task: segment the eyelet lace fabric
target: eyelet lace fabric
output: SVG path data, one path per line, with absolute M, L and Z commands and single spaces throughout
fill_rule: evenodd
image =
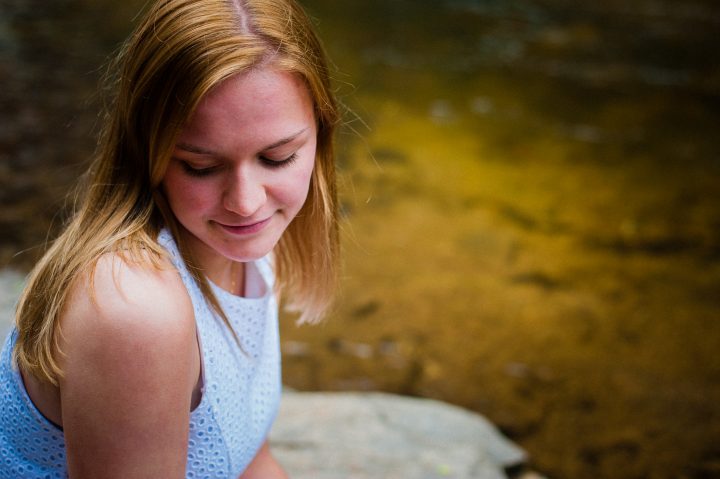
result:
M 183 262 L 173 238 L 167 230 L 163 230 L 157 240 L 168 252 L 171 260 L 179 272 L 193 304 L 202 356 L 203 389 L 200 404 L 191 412 L 186 479 L 237 478 L 251 461 L 266 438 L 279 407 L 281 384 L 277 307 L 273 293 L 273 274 L 269 259 L 264 258 L 248 265 L 248 279 L 259 282 L 253 288 L 264 290 L 263 296 L 248 298 L 234 296 L 210 284 L 241 343 L 239 348 L 233 334 L 207 303 Z M 11 352 L 16 334 L 13 330 L 6 340 L 1 356 L 0 373 L 0 479 L 50 479 L 67 477 L 63 431 L 50 422 L 35 408 L 25 390 L 21 376 L 12 362 Z
M 199 405 L 191 414 L 188 460 L 186 478 L 236 478 L 242 473 L 259 449 L 267 435 L 278 410 L 281 390 L 280 357 L 276 302 L 273 293 L 273 272 L 267 257 L 248 265 L 247 276 L 262 282 L 263 296 L 255 298 L 236 297 L 210 283 L 213 291 L 241 342 L 242 350 L 238 346 L 234 337 L 222 320 L 213 313 L 187 269 L 169 232 L 163 229 L 157 241 L 166 248 L 187 289 L 193 304 L 202 352 L 204 381 L 202 399 Z
M 50 422 L 37 410 L 27 394 L 21 375 L 12 362 L 12 350 L 16 334 L 14 330 L 6 337 L 0 358 L 0 453 L 0 478 L 5 479 L 27 478 L 32 479 L 51 479 L 67 477 L 64 440 L 62 430 Z

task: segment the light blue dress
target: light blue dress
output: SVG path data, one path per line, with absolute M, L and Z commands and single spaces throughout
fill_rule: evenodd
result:
M 264 442 L 278 410 L 281 390 L 280 358 L 276 300 L 273 293 L 274 276 L 268 257 L 247 265 L 247 290 L 259 292 L 258 297 L 237 297 L 211 284 L 214 292 L 242 343 L 242 351 L 224 322 L 213 313 L 187 269 L 169 232 L 163 229 L 157 241 L 167 250 L 185 285 L 193 304 L 202 355 L 203 388 L 201 402 L 191 413 L 186 478 L 237 478 L 245 469 Z M 28 396 L 11 354 L 17 332 L 13 329 L 6 339 L 0 358 L 0 479 L 21 478 L 38 479 L 67 477 L 63 431 L 43 416 L 35 407 Z

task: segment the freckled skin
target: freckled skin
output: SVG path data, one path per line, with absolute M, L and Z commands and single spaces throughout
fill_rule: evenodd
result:
M 184 230 L 185 237 L 207 275 L 213 279 L 227 269 L 228 260 L 244 262 L 260 258 L 270 252 L 306 200 L 315 159 L 317 130 L 311 98 L 302 80 L 295 75 L 266 67 L 227 80 L 210 93 L 199 105 L 198 109 L 180 135 L 162 185 L 171 208 Z M 251 225 L 266 221 L 258 231 L 240 234 L 228 231 L 226 226 Z M 294 155 L 294 159 L 285 165 L 280 162 Z M 289 142 L 273 148 L 267 148 L 284 140 Z

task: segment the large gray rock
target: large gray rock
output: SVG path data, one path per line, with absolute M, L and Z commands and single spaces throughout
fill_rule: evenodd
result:
M 506 477 L 502 469 L 526 461 L 526 453 L 502 436 L 493 425 L 479 415 L 438 401 L 404 397 L 380 393 L 311 393 L 285 392 L 282 402 L 280 413 L 270 436 L 273 453 L 286 468 L 293 479 L 433 479 L 437 478 L 472 479 L 502 479 Z
M 0 342 L 4 339 L 14 320 L 14 316 L 15 306 L 24 282 L 25 276 L 13 270 L 0 270 Z

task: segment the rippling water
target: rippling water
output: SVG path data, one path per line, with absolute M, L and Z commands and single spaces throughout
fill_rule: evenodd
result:
M 537 468 L 556 478 L 720 477 L 720 320 L 720 89 L 719 8 L 710 1 L 575 2 L 555 0 L 418 0 L 366 1 L 308 0 L 337 69 L 334 75 L 340 96 L 351 111 L 339 142 L 344 216 L 344 288 L 335 314 L 325 326 L 294 328 L 289 320 L 284 327 L 285 383 L 304 389 L 377 389 L 442 399 L 482 412 L 528 449 Z M 139 2 L 0 0 L 0 263 L 28 267 L 37 256 L 50 224 L 59 225 L 64 196 L 92 151 L 98 101 L 94 94 L 102 64 L 131 26 Z

